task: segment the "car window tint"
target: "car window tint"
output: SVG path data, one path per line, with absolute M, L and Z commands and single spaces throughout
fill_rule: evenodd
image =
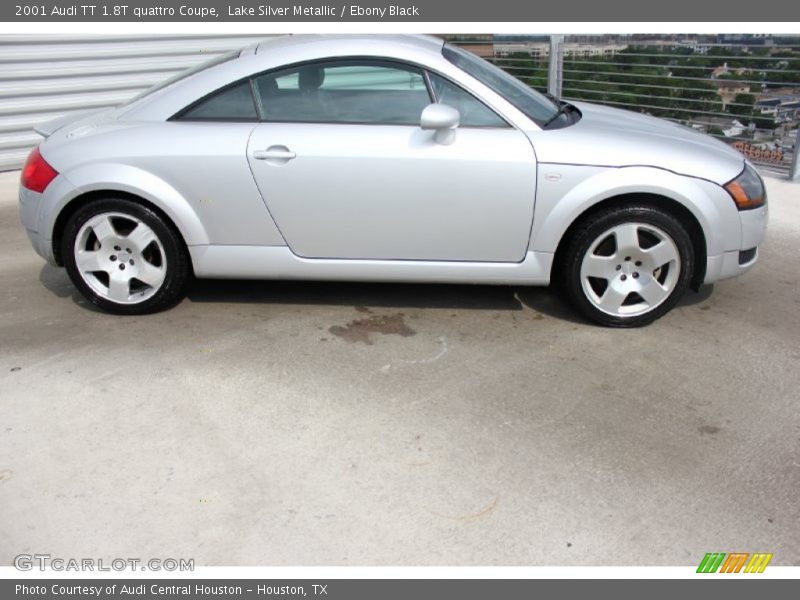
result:
M 257 114 L 251 91 L 249 82 L 244 82 L 217 93 L 185 112 L 180 118 L 184 119 L 211 120 L 257 120 Z
M 369 61 L 338 61 L 307 65 L 261 76 L 255 80 L 263 120 L 282 122 L 308 122 L 418 125 L 422 111 L 431 101 L 422 73 L 413 67 Z
M 458 110 L 460 114 L 460 126 L 475 127 L 507 127 L 508 125 L 503 119 L 479 100 L 458 86 L 437 74 L 430 73 L 431 82 L 437 101 L 450 106 Z
M 559 111 L 559 105 L 501 69 L 466 50 L 449 44 L 445 44 L 442 51 L 443 56 L 449 61 L 487 86 L 503 97 L 532 120 L 541 125 L 551 120 Z

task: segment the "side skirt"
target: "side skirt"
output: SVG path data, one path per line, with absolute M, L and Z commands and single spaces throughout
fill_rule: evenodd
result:
M 553 253 L 528 252 L 525 259 L 519 263 L 386 260 L 308 259 L 295 256 L 288 247 L 244 246 L 222 246 L 211 245 L 189 247 L 196 276 L 201 278 L 244 279 L 282 279 L 360 281 L 505 284 L 549 285 Z

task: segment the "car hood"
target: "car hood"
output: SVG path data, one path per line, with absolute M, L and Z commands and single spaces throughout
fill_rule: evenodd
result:
M 619 167 L 630 166 L 651 166 L 724 184 L 737 176 L 744 168 L 744 157 L 733 148 L 714 138 L 673 122 L 629 111 L 586 103 L 575 102 L 583 117 L 574 125 L 560 129 L 539 131 L 531 134 L 539 162 Z

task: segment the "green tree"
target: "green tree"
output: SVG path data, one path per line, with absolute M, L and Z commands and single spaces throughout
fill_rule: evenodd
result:
M 740 93 L 735 95 L 733 103 L 729 108 L 731 114 L 748 118 L 752 117 L 754 112 L 754 106 L 756 98 L 753 94 L 747 93 Z

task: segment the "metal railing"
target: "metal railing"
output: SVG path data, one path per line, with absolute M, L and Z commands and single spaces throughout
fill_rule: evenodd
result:
M 538 90 L 566 100 L 586 101 L 644 113 L 674 121 L 715 137 L 733 146 L 762 169 L 796 180 L 800 179 L 798 160 L 800 141 L 800 36 L 714 35 L 658 36 L 481 36 L 480 40 L 456 40 Z

